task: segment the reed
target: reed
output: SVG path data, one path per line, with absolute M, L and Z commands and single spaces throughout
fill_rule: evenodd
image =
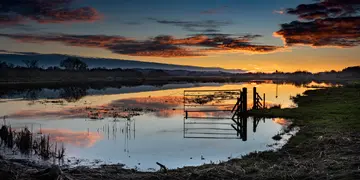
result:
M 1 145 L 15 151 L 18 150 L 21 154 L 32 155 L 32 154 L 37 155 L 46 160 L 53 158 L 53 159 L 57 159 L 62 160 L 65 156 L 65 148 L 63 143 L 59 149 L 56 142 L 54 147 L 50 140 L 50 135 L 42 135 L 37 134 L 36 136 L 26 127 L 19 132 L 15 132 L 10 126 L 3 125 L 0 130 Z
M 15 143 L 17 147 L 22 154 L 30 154 L 32 149 L 33 140 L 32 133 L 28 130 L 27 126 L 26 128 L 22 130 L 18 133 L 16 135 L 15 139 Z

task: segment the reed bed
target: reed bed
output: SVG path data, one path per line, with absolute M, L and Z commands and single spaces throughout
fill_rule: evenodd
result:
M 45 160 L 52 159 L 57 159 L 62 160 L 65 155 L 65 149 L 64 145 L 58 146 L 58 143 L 54 143 L 50 142 L 50 135 L 35 135 L 26 127 L 17 132 L 10 127 L 12 126 L 2 125 L 0 132 L 0 137 L 1 141 L 0 146 L 2 146 L 12 150 L 14 152 L 19 152 L 25 155 L 36 155 L 40 157 Z

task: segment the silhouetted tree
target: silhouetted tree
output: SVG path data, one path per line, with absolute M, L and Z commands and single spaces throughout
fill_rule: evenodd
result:
M 355 66 L 351 67 L 348 67 L 342 70 L 342 72 L 347 72 L 356 73 L 360 73 L 360 66 Z
M 52 71 L 53 70 L 61 70 L 59 67 L 55 66 L 49 66 L 46 70 Z
M 30 69 L 38 68 L 39 64 L 37 63 L 40 61 L 36 60 L 22 60 L 24 64 L 25 64 L 27 68 L 32 68 Z
M 74 57 L 68 57 L 68 58 L 60 62 L 60 67 L 62 67 L 66 69 L 67 70 L 75 70 L 77 71 L 82 70 L 86 70 L 88 67 L 88 65 L 84 62 L 79 59 L 80 58 Z

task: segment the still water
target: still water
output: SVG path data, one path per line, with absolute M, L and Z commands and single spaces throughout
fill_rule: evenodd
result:
M 256 83 L 251 82 L 247 83 L 227 84 L 212 83 L 186 84 L 171 84 L 160 86 L 154 86 L 146 85 L 133 87 L 107 88 L 98 89 L 78 87 L 69 87 L 57 89 L 30 89 L 3 93 L 0 100 L 0 116 L 5 117 L 3 122 L 15 129 L 27 127 L 33 132 L 40 134 L 49 134 L 51 142 L 64 144 L 66 151 L 65 163 L 72 166 L 81 165 L 97 165 L 106 163 L 111 164 L 119 163 L 124 164 L 129 168 L 135 168 L 146 171 L 159 169 L 155 162 L 159 162 L 170 168 L 175 168 L 224 161 L 233 158 L 238 158 L 252 151 L 261 151 L 281 147 L 294 132 L 283 133 L 283 138 L 279 141 L 273 140 L 273 136 L 286 131 L 290 121 L 278 118 L 272 119 L 255 119 L 251 117 L 241 122 L 243 128 L 237 132 L 233 121 L 228 118 L 233 115 L 225 113 L 198 112 L 188 119 L 184 119 L 184 90 L 216 90 L 241 89 L 246 86 L 249 90 L 248 95 L 251 100 L 253 86 L 257 88 L 258 92 L 266 94 L 266 105 L 279 104 L 283 107 L 296 107 L 289 98 L 305 91 L 307 87 L 288 84 Z M 326 84 L 314 84 L 310 85 L 327 86 Z

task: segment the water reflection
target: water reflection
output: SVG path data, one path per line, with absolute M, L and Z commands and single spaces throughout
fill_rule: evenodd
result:
M 141 163 L 140 169 L 153 168 L 157 168 L 155 162 L 160 161 L 170 168 L 175 168 L 187 165 L 199 165 L 205 163 L 215 162 L 219 160 L 226 160 L 230 157 L 236 157 L 248 152 L 268 149 L 266 145 L 275 143 L 271 138 L 285 127 L 279 123 L 287 124 L 285 120 L 279 119 L 275 120 L 258 118 L 243 118 L 236 122 L 229 119 L 191 119 L 185 120 L 179 124 L 180 115 L 172 118 L 159 118 L 149 115 L 143 115 L 129 120 L 114 120 L 107 117 L 103 120 L 91 121 L 85 121 L 82 119 L 73 119 L 59 121 L 56 119 L 49 121 L 34 121 L 41 123 L 42 127 L 34 124 L 31 129 L 44 135 L 49 135 L 51 141 L 56 142 L 60 144 L 64 143 L 66 151 L 66 158 L 74 157 L 78 159 L 100 160 L 105 163 L 123 163 L 130 167 L 138 166 Z M 27 126 L 35 120 L 24 120 L 20 121 L 9 119 L 9 123 L 14 125 L 14 127 L 21 127 L 24 122 Z M 75 165 L 87 165 L 85 161 L 81 163 L 74 160 Z M 237 140 L 243 140 L 242 144 Z M 205 159 L 200 159 L 201 155 Z M 203 138 L 207 138 L 204 142 Z
M 252 121 L 252 127 L 253 133 L 256 133 L 258 127 L 261 121 L 265 124 L 265 118 L 253 117 L 240 117 L 234 120 L 230 118 L 222 118 L 206 117 L 201 118 L 187 118 L 189 119 L 184 118 L 183 125 L 183 137 L 186 138 L 214 139 L 240 139 L 247 142 L 248 126 L 248 121 Z M 284 118 L 280 120 L 276 121 L 273 121 L 277 123 L 282 122 L 284 126 L 289 124 Z
M 82 98 L 83 97 L 87 95 L 87 88 L 79 87 L 66 87 L 61 89 L 59 94 L 60 98 L 62 98 L 66 100 L 68 102 L 76 102 Z
M 183 93 L 184 89 L 164 90 L 148 92 L 121 94 L 95 96 L 97 95 L 88 95 L 84 88 L 69 87 L 60 90 L 61 96 L 65 99 L 45 99 L 25 101 L 13 99 L 0 104 L 0 116 L 8 115 L 14 118 L 61 117 L 62 119 L 73 118 L 80 118 L 101 119 L 109 117 L 117 119 L 125 118 L 126 119 L 146 113 L 150 112 L 154 112 L 156 116 L 160 118 L 171 117 L 183 114 L 183 101 L 192 102 L 196 101 L 197 96 L 184 100 Z M 264 84 L 251 83 L 247 84 L 236 84 L 226 85 L 219 87 L 211 87 L 213 89 L 240 89 L 243 87 L 252 87 L 257 86 L 259 92 L 266 94 L 266 107 L 279 106 L 280 104 L 282 108 L 294 107 L 294 103 L 291 101 L 290 97 L 301 93 L 308 88 L 299 88 L 289 85 L 283 85 L 279 86 L 279 93 L 276 89 L 277 84 Z M 222 101 L 222 106 L 215 107 L 215 105 L 221 103 L 217 101 L 225 95 L 219 94 L 216 96 L 205 96 L 211 99 L 211 102 L 202 103 L 202 109 L 211 108 L 218 110 L 230 110 L 235 102 L 232 99 L 238 95 L 229 94 L 225 96 L 229 98 Z M 215 116 L 220 113 L 208 112 L 192 112 L 193 117 Z M 199 89 L 210 88 L 210 85 L 199 88 L 190 88 L 195 90 Z M 252 91 L 250 90 L 248 93 L 250 100 Z M 252 102 L 249 101 L 248 107 L 252 107 Z M 67 104 L 72 101 L 75 104 Z M 32 108 L 26 107 L 29 105 L 33 106 Z M 198 107 L 191 107 L 195 110 Z
M 56 129 L 44 128 L 46 129 L 41 129 L 41 132 L 39 129 L 39 134 L 40 132 L 43 134 L 47 134 L 50 136 L 50 140 L 54 142 L 63 143 L 69 144 L 74 146 L 86 148 L 93 146 L 95 143 L 103 138 L 101 134 L 94 132 L 89 132 L 91 131 L 84 132 L 74 131 L 67 129 Z
M 268 150 L 267 145 L 276 142 L 271 138 L 289 125 L 286 119 L 240 118 L 234 122 L 228 112 L 223 111 L 211 112 L 191 112 L 188 119 L 184 120 L 184 100 L 183 96 L 184 90 L 223 90 L 248 88 L 249 100 L 252 94 L 251 90 L 255 85 L 260 93 L 266 93 L 267 104 L 282 104 L 282 107 L 289 107 L 293 104 L 289 97 L 303 92 L 309 88 L 278 84 L 278 98 L 275 98 L 276 92 L 276 84 L 250 82 L 248 83 L 226 84 L 209 84 L 165 85 L 161 88 L 152 86 L 126 87 L 98 90 L 84 88 L 50 89 L 42 89 L 36 96 L 40 99 L 32 100 L 15 98 L 20 96 L 7 97 L 0 100 L 0 116 L 10 115 L 6 122 L 15 128 L 34 125 L 34 132 L 38 132 L 40 127 L 43 134 L 50 134 L 51 141 L 64 143 L 67 157 L 83 158 L 92 160 L 100 159 L 105 163 L 123 163 L 130 167 L 140 166 L 142 170 L 149 168 L 158 168 L 155 162 L 160 162 L 170 168 L 174 168 L 191 165 L 199 165 L 220 160 L 228 160 L 228 156 L 235 157 L 254 151 Z M 227 104 L 229 106 L 217 107 L 217 110 L 227 110 L 235 104 L 228 99 L 220 103 Z M 204 105 L 212 105 L 217 103 L 215 96 L 210 98 L 211 102 L 202 103 Z
M 184 84 L 163 84 L 128 86 L 124 86 L 116 84 L 85 85 L 76 85 L 71 86 L 67 85 L 49 85 L 45 84 L 41 85 L 31 85 L 13 86 L 9 85 L 0 87 L 0 98 L 22 98 L 27 100 L 48 99 L 57 99 L 62 98 L 71 102 L 75 102 L 79 100 L 83 97 L 87 95 L 114 94 L 134 92 L 145 92 L 157 90 L 167 90 L 179 88 L 186 88 L 206 86 L 214 86 L 219 87 L 226 84 L 222 83 L 186 83 Z M 336 82 L 320 82 L 308 80 L 304 81 L 296 81 L 276 80 L 271 81 L 251 81 L 252 85 L 272 84 L 281 85 L 291 85 L 300 88 L 306 87 L 307 88 L 312 88 L 325 87 L 337 86 L 342 85 Z M 232 83 L 235 84 L 245 84 L 249 82 L 243 82 L 241 83 Z M 277 90 L 280 87 L 276 86 Z

